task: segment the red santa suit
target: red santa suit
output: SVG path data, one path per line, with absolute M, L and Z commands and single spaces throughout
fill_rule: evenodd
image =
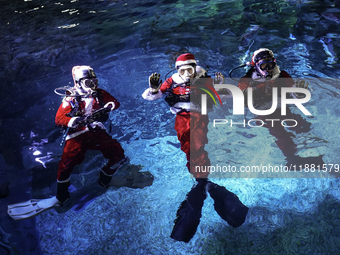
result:
M 187 167 L 189 172 L 193 174 L 195 178 L 207 178 L 209 172 L 197 171 L 196 166 L 210 166 L 210 161 L 204 147 L 208 142 L 207 136 L 209 119 L 207 115 L 201 115 L 200 105 L 193 103 L 190 99 L 190 94 L 192 90 L 189 85 L 184 85 L 177 86 L 178 84 L 182 84 L 183 80 L 178 73 L 175 73 L 162 84 L 157 94 L 151 94 L 148 88 L 142 95 L 145 100 L 155 100 L 161 98 L 164 93 L 166 95 L 165 99 L 171 107 L 170 109 L 173 114 L 176 114 L 175 125 L 175 129 L 177 133 L 177 137 L 181 144 L 181 150 L 186 154 L 187 160 Z M 208 78 L 204 69 L 198 66 L 196 68 L 196 75 L 192 83 L 201 77 Z
M 65 97 L 57 112 L 55 120 L 57 125 L 65 127 L 70 127 L 61 159 L 58 170 L 57 179 L 59 183 L 68 182 L 73 168 L 84 160 L 86 151 L 89 150 L 97 150 L 101 151 L 104 157 L 108 159 L 107 164 L 102 168 L 104 175 L 112 176 L 120 164 L 125 160 L 124 151 L 118 141 L 112 138 L 107 132 L 102 122 L 96 121 L 86 126 L 76 126 L 73 128 L 77 118 L 90 115 L 95 110 L 99 109 L 109 102 L 113 102 L 111 111 L 116 109 L 121 105 L 114 97 L 104 90 L 98 88 L 95 96 L 84 97 Z
M 253 87 L 253 104 L 258 106 L 257 109 L 265 108 L 268 109 L 272 104 L 272 98 L 271 91 L 273 87 L 277 87 L 279 92 L 282 87 L 291 87 L 295 84 L 292 78 L 286 71 L 280 70 L 278 66 L 276 66 L 273 71 L 273 77 L 268 80 L 259 76 L 255 69 L 256 68 L 251 68 L 244 77 L 240 79 L 238 86 L 243 92 L 249 87 Z M 256 116 L 257 119 L 261 119 L 265 123 L 264 127 L 268 128 L 270 134 L 277 138 L 276 143 L 286 158 L 288 162 L 295 162 L 297 157 L 295 154 L 297 151 L 296 145 L 293 140 L 294 134 L 286 130 L 278 121 L 278 120 L 282 121 L 284 119 L 294 119 L 298 123 L 296 127 L 292 127 L 288 128 L 297 132 L 309 132 L 311 123 L 309 123 L 299 115 L 292 113 L 288 107 L 286 110 L 286 115 L 282 117 L 280 106 L 272 114 L 265 116 Z M 271 122 L 266 122 L 265 119 L 273 119 L 277 120 L 273 127 Z

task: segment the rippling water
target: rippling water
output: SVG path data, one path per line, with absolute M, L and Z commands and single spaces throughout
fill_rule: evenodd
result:
M 160 72 L 163 78 L 174 66 L 177 53 L 192 52 L 203 67 L 208 68 L 210 75 L 219 70 L 227 76 L 230 70 L 250 60 L 252 53 L 261 46 L 274 50 L 279 66 L 296 78 L 309 79 L 313 97 L 306 107 L 312 112 L 313 117 L 304 117 L 313 125 L 310 133 L 294 134 L 299 156 L 324 155 L 325 164 L 338 164 L 339 112 L 339 91 L 338 80 L 339 72 L 340 5 L 335 1 L 171 1 L 20 1 L 0 1 L 1 10 L 0 89 L 1 100 L 0 125 L 0 178 L 10 182 L 10 197 L 1 200 L 0 253 L 11 250 L 15 254 L 269 254 L 336 254 L 339 249 L 339 184 L 337 179 L 218 179 L 214 180 L 238 195 L 242 202 L 251 208 L 245 224 L 241 228 L 233 229 L 220 219 L 214 210 L 211 197 L 205 201 L 201 223 L 195 236 L 189 244 L 176 242 L 169 238 L 178 206 L 192 186 L 192 181 L 187 174 L 185 156 L 180 150 L 174 129 L 174 118 L 164 101 L 146 102 L 140 96 L 148 85 L 148 76 L 153 72 Z M 46 197 L 54 194 L 56 170 L 51 163 L 46 170 L 35 161 L 34 151 L 39 150 L 45 155 L 60 156 L 60 133 L 54 123 L 54 117 L 62 98 L 52 93 L 55 88 L 71 84 L 71 67 L 80 64 L 90 64 L 99 76 L 100 86 L 107 90 L 121 101 L 122 107 L 110 116 L 113 128 L 112 135 L 119 140 L 133 163 L 142 165 L 156 177 L 153 185 L 144 189 L 112 188 L 102 195 L 92 199 L 91 203 L 73 208 L 62 214 L 52 209 L 30 220 L 14 222 L 6 215 L 6 206 L 35 196 Z M 249 129 L 224 127 L 216 131 L 210 126 L 208 150 L 212 161 L 239 164 L 260 164 L 261 160 L 274 164 L 282 164 L 285 158 L 266 129 Z M 90 157 L 73 176 L 75 189 L 91 184 L 91 177 L 96 178 L 95 167 L 104 160 L 96 154 L 94 161 Z M 230 118 L 231 102 L 227 101 L 210 115 L 210 119 L 224 115 Z M 246 69 L 239 69 L 233 73 L 234 77 L 241 77 Z M 221 132 L 228 145 L 219 147 Z

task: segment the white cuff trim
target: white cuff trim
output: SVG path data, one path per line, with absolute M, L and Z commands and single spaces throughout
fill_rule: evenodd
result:
M 65 183 L 70 181 L 70 176 L 68 179 L 61 181 L 57 180 L 58 183 Z
M 68 123 L 67 126 L 69 127 L 73 127 L 73 125 L 76 119 L 80 117 L 72 117 Z
M 142 95 L 142 97 L 146 100 L 151 101 L 156 100 L 162 98 L 162 92 L 159 90 L 157 94 L 151 94 L 151 93 L 149 89 L 150 88 L 146 89 Z

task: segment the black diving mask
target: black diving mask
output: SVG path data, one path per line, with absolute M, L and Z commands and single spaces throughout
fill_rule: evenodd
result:
M 87 87 L 93 89 L 95 89 L 98 85 L 98 80 L 97 78 L 93 78 L 89 79 L 90 78 L 85 78 L 83 79 L 82 79 L 79 81 L 83 83 L 81 84 L 83 84 Z
M 276 63 L 275 59 L 270 59 L 272 60 L 266 59 L 265 60 L 259 61 L 257 65 L 259 66 L 261 70 L 271 70 L 275 68 L 276 67 Z

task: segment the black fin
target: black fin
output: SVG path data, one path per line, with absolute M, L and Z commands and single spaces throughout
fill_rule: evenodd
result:
M 298 166 L 302 165 L 304 167 L 305 165 L 310 166 L 314 163 L 315 167 L 321 166 L 321 167 L 325 164 L 322 158 L 325 155 L 320 155 L 316 157 L 301 157 L 297 155 L 294 155 L 290 157 L 286 157 L 287 161 L 286 166 L 290 168 L 291 169 L 293 169 L 293 166 Z
M 249 209 L 247 206 L 243 205 L 237 196 L 233 193 L 229 191 L 224 187 L 223 187 L 209 181 L 208 190 L 211 196 L 214 200 L 214 206 L 215 210 L 220 216 L 223 220 L 227 221 L 229 225 L 233 226 L 235 228 L 241 226 L 245 221 L 247 213 Z
M 206 192 L 206 182 L 204 183 L 199 183 L 193 186 L 189 193 L 187 195 L 185 200 L 181 204 L 177 212 L 177 217 L 174 221 L 175 225 L 172 232 L 170 236 L 173 240 L 182 241 L 188 243 L 195 234 L 199 224 L 202 213 L 201 213 L 204 201 L 207 197 Z

